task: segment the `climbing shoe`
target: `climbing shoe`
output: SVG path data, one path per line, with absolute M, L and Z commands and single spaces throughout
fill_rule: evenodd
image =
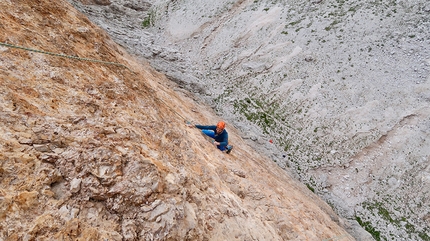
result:
M 233 148 L 233 146 L 231 145 L 227 145 L 226 149 L 227 149 L 226 153 L 229 154 Z

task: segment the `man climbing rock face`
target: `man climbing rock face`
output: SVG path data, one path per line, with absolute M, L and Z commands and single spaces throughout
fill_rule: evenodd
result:
M 213 143 L 219 150 L 224 151 L 228 154 L 230 153 L 233 147 L 234 146 L 228 145 L 228 134 L 226 130 L 225 129 L 225 122 L 221 121 L 219 122 L 218 122 L 216 126 L 214 125 L 204 126 L 206 125 L 194 125 L 196 128 L 201 129 L 204 134 L 214 139 Z

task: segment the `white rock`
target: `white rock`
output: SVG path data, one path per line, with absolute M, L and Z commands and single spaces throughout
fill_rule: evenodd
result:
M 76 193 L 80 191 L 80 185 L 82 181 L 80 178 L 75 178 L 71 181 L 70 186 L 70 190 L 72 193 Z

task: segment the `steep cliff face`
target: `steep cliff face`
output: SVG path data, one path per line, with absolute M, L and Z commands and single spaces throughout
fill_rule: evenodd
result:
M 129 50 L 148 59 L 152 65 L 203 99 L 221 115 L 243 131 L 243 137 L 281 166 L 309 185 L 342 216 L 353 222 L 357 220 L 377 239 L 398 240 L 429 240 L 430 192 L 430 107 L 430 2 L 426 0 L 406 1 L 314 0 L 217 0 L 145 1 L 110 0 L 108 5 L 84 5 L 78 0 L 69 0 Z
M 173 84 L 146 64 L 136 61 L 113 42 L 106 33 L 94 25 L 65 1 L 21 1 L 17 4 L 13 1 L 0 1 L 0 42 L 64 55 L 58 56 L 32 52 L 7 46 L 0 46 L 0 240 L 333 240 L 354 240 L 341 226 L 342 222 L 329 207 L 305 187 L 292 179 L 274 163 L 259 155 L 240 138 L 238 131 L 226 124 L 235 148 L 230 156 L 219 152 L 197 130 L 186 126 L 183 120 L 192 120 L 199 123 L 213 123 L 218 119 L 206 106 L 195 103 L 189 93 L 172 91 Z M 69 56 L 119 63 L 127 67 L 78 59 Z

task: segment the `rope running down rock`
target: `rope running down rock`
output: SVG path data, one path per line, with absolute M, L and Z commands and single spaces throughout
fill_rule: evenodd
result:
M 50 52 L 39 50 L 33 49 L 6 43 L 0 42 L 0 46 L 3 46 L 11 48 L 19 49 L 23 50 L 28 51 L 45 54 L 58 57 L 73 59 L 83 61 L 93 62 L 98 63 L 110 65 L 114 65 L 118 66 L 123 67 L 133 72 L 131 69 L 124 65 L 119 63 L 103 61 L 95 59 L 82 58 L 80 57 L 67 55 Z

